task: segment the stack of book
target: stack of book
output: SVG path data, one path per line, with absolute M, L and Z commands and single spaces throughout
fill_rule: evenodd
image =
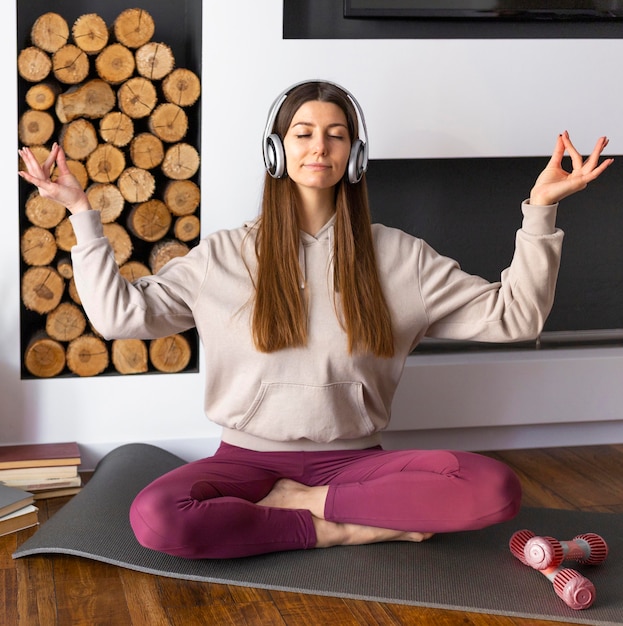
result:
M 0 536 L 6 535 L 38 524 L 38 509 L 34 504 L 34 498 L 33 494 L 16 488 L 6 486 L 0 484 Z
M 23 444 L 0 446 L 0 485 L 20 489 L 33 495 L 34 500 L 62 496 L 73 495 L 81 489 L 82 479 L 78 472 L 78 468 L 81 462 L 80 450 L 76 442 L 59 443 Z

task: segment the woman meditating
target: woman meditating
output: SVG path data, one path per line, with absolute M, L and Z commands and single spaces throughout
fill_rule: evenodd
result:
M 349 91 L 331 82 L 312 80 L 294 85 L 279 95 L 268 114 L 263 148 L 266 171 L 260 215 L 240 228 L 209 234 L 185 256 L 171 261 L 157 273 L 130 283 L 120 275 L 109 241 L 104 237 L 99 213 L 90 207 L 85 193 L 68 169 L 62 149 L 56 144 L 42 165 L 27 147 L 19 151 L 27 170 L 19 173 L 43 195 L 67 206 L 78 242 L 72 251 L 75 282 L 89 320 L 103 337 L 152 339 L 197 328 L 205 351 L 205 409 L 207 417 L 222 427 L 222 441 L 215 455 L 186 464 L 155 480 L 136 496 L 129 515 L 138 542 L 152 549 L 187 558 L 232 558 L 277 551 L 392 541 L 422 541 L 433 534 L 478 529 L 508 520 L 518 513 L 521 496 L 519 479 L 505 464 L 471 452 L 442 450 L 383 450 L 380 434 L 389 424 L 392 400 L 407 357 L 424 337 L 501 342 L 536 339 L 553 303 L 563 236 L 555 225 L 558 202 L 596 179 L 613 161 L 599 159 L 608 139 L 600 137 L 591 155 L 583 161 L 566 132 L 558 136 L 552 157 L 523 204 L 513 259 L 496 283 L 463 272 L 455 261 L 440 255 L 418 237 L 371 222 L 365 175 L 368 151 L 364 115 Z M 571 156 L 572 172 L 561 167 L 565 151 Z M 419 407 L 413 406 L 413 425 L 417 426 Z M 56 165 L 58 178 L 52 183 L 49 173 Z

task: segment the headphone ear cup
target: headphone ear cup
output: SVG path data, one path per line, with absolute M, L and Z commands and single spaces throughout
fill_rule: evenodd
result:
M 282 141 L 276 133 L 272 133 L 265 139 L 264 154 L 264 160 L 266 169 L 271 176 L 275 178 L 281 178 L 285 173 L 285 154 Z
M 354 184 L 360 181 L 367 165 L 364 163 L 365 153 L 365 145 L 359 138 L 353 144 L 351 148 L 348 165 L 348 178 L 350 183 Z

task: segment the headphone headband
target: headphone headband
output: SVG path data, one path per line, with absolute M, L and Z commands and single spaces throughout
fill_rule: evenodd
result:
M 263 136 L 263 157 L 266 170 L 273 178 L 280 178 L 284 176 L 286 168 L 285 153 L 282 140 L 277 133 L 272 132 L 275 121 L 283 103 L 293 89 L 301 85 L 311 83 L 327 83 L 343 91 L 354 106 L 358 120 L 358 137 L 352 144 L 347 170 L 349 182 L 356 183 L 360 181 L 368 166 L 368 158 L 367 129 L 362 109 L 353 95 L 346 89 L 335 82 L 318 79 L 299 81 L 290 86 L 277 96 L 270 108 Z

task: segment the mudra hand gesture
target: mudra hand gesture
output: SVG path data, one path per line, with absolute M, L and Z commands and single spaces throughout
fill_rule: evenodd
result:
M 18 172 L 22 178 L 37 187 L 41 196 L 54 200 L 65 206 L 73 214 L 90 209 L 86 195 L 80 184 L 68 168 L 64 151 L 58 144 L 54 143 L 49 155 L 43 164 L 39 163 L 30 149 L 26 146 L 18 151 L 26 169 Z M 58 174 L 55 181 L 51 181 L 51 173 L 56 163 Z
M 530 204 L 544 206 L 554 204 L 566 197 L 585 188 L 591 182 L 600 176 L 612 163 L 614 159 L 610 158 L 605 160 L 599 164 L 599 158 L 609 141 L 606 136 L 599 138 L 590 156 L 585 161 L 570 140 L 568 132 L 566 131 L 558 137 L 551 159 L 537 179 L 530 195 Z M 572 171 L 568 172 L 562 168 L 562 160 L 566 151 L 571 158 Z

